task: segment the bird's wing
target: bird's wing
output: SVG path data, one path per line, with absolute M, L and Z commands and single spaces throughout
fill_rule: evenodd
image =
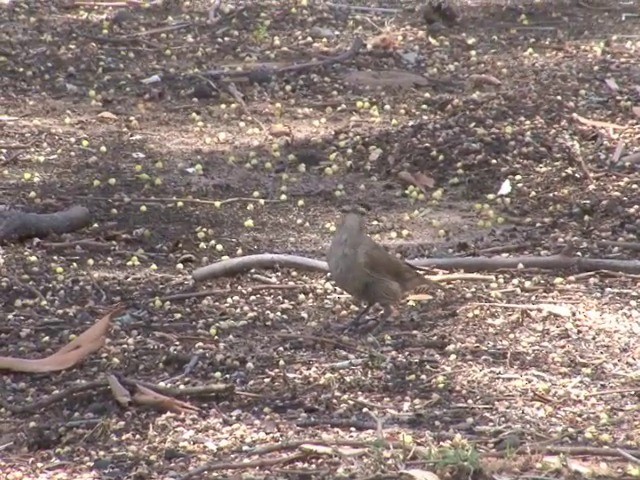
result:
M 444 291 L 444 287 L 419 273 L 419 271 L 412 265 L 398 258 L 386 251 L 386 249 L 369 238 L 366 247 L 362 249 L 365 255 L 363 260 L 363 264 L 368 273 L 376 278 L 391 279 L 402 284 L 404 288 L 411 290 L 422 284 L 428 284 Z
M 398 281 L 402 281 L 409 275 L 414 274 L 419 275 L 408 265 L 386 251 L 386 249 L 369 238 L 367 238 L 368 241 L 363 242 L 363 248 L 360 249 L 363 254 L 363 266 L 371 275 L 380 278 L 390 278 Z

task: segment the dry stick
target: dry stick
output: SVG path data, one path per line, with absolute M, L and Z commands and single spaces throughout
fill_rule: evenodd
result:
M 618 451 L 620 455 L 634 463 L 640 465 L 640 459 L 632 455 L 625 450 L 624 450 L 620 448 L 615 449 Z
M 233 82 L 229 82 L 226 86 L 228 91 L 240 105 L 246 115 L 260 127 L 264 134 L 268 132 L 268 131 L 264 124 L 250 113 L 248 108 L 241 94 Z
M 616 164 L 620 161 L 622 154 L 624 150 L 625 144 L 624 140 L 619 140 L 613 155 L 610 162 L 612 164 Z
M 200 281 L 223 276 L 230 276 L 248 270 L 255 268 L 268 268 L 281 267 L 322 272 L 326 272 L 328 269 L 326 262 L 293 255 L 281 254 L 259 254 L 257 255 L 251 255 L 225 260 L 203 267 L 197 269 L 193 271 L 192 276 L 196 281 Z
M 149 30 L 130 34 L 124 36 L 125 39 L 130 38 L 140 37 L 154 34 L 167 32 L 185 28 L 189 27 L 194 24 L 190 22 L 183 22 L 177 24 L 163 27 L 159 27 L 154 29 Z
M 359 347 L 342 341 L 329 338 L 312 335 L 308 335 L 284 333 L 276 333 L 274 336 L 281 339 L 304 340 L 317 343 L 326 343 L 334 346 L 343 348 L 347 350 L 350 350 L 367 355 L 372 353 Z
M 41 242 L 38 244 L 45 248 L 57 249 L 61 249 L 74 248 L 78 246 L 82 247 L 86 247 L 98 250 L 110 250 L 116 246 L 116 244 L 111 244 L 93 240 L 83 239 L 71 241 L 61 242 Z
M 193 298 L 198 298 L 224 294 L 228 294 L 233 290 L 227 289 L 214 289 L 195 292 L 187 292 L 168 295 L 160 298 L 161 301 L 168 301 L 183 300 Z M 304 285 L 263 284 L 265 285 L 257 285 L 245 287 L 248 291 L 271 290 L 292 290 L 304 288 L 306 286 Z
M 507 253 L 528 248 L 532 247 L 530 243 L 523 243 L 519 244 L 489 247 L 481 249 L 477 252 L 483 255 L 492 254 L 496 254 Z
M 524 310 L 539 311 L 546 313 L 550 313 L 562 317 L 571 317 L 571 310 L 567 307 L 561 305 L 551 304 L 518 304 L 496 303 L 477 303 L 469 303 L 462 307 L 463 308 L 473 306 L 489 306 Z
M 346 5 L 331 3 L 325 3 L 325 5 L 335 8 L 349 9 L 349 10 L 366 12 L 377 13 L 391 13 L 395 14 L 404 11 L 401 9 L 390 8 L 378 7 L 368 7 L 362 6 Z
M 22 287 L 29 290 L 30 291 L 43 303 L 41 304 L 46 304 L 47 302 L 46 298 L 44 297 L 40 291 L 39 291 L 34 287 L 28 284 L 26 284 L 22 282 L 16 277 L 10 276 L 10 278 L 13 282 Z
M 129 198 L 128 203 L 159 203 L 174 202 L 193 203 L 197 204 L 218 206 L 238 202 L 278 203 L 281 203 L 281 200 L 273 199 L 264 199 L 245 197 L 234 197 L 218 201 L 214 200 L 209 200 L 189 198 L 154 197 L 145 198 L 141 197 Z M 108 197 L 82 196 L 73 196 L 77 199 L 84 199 L 98 201 L 124 201 L 124 199 L 120 199 Z
M 208 471 L 225 470 L 231 470 L 255 468 L 266 467 L 290 463 L 299 460 L 310 457 L 310 453 L 301 453 L 301 452 L 282 457 L 258 460 L 243 462 L 211 462 L 203 465 L 187 473 L 179 478 L 179 480 L 187 480 L 194 477 L 197 477 Z
M 640 273 L 640 261 L 634 260 L 615 260 L 595 258 L 586 258 L 557 254 L 544 257 L 529 256 L 501 257 L 465 257 L 436 259 L 436 258 L 416 260 L 409 262 L 417 266 L 439 268 L 450 270 L 460 269 L 468 272 L 481 271 L 494 271 L 504 269 L 540 269 L 556 271 L 560 270 L 573 269 L 583 272 L 599 270 L 607 270 L 626 273 Z
M 629 250 L 636 251 L 640 251 L 640 243 L 636 242 L 615 241 L 607 240 L 601 240 L 596 242 L 596 245 L 602 247 L 616 247 Z
M 528 256 L 502 257 L 469 257 L 420 259 L 407 262 L 416 267 L 437 268 L 447 270 L 462 270 L 468 272 L 489 271 L 521 269 L 541 269 L 554 271 L 572 269 L 584 272 L 603 270 L 633 274 L 640 273 L 640 261 L 634 260 L 616 260 L 578 257 L 560 254 L 544 257 Z M 295 268 L 309 271 L 328 272 L 327 262 L 294 255 L 264 253 L 223 260 L 207 266 L 196 269 L 192 274 L 192 278 L 196 281 L 202 281 L 218 277 L 235 275 L 256 268 Z M 432 275 L 431 280 L 438 281 L 438 277 Z
M 213 4 L 209 10 L 208 17 L 209 21 L 212 22 L 216 21 L 217 17 L 217 13 L 218 11 L 221 6 L 222 0 L 214 0 Z
M 74 395 L 85 392 L 89 390 L 95 390 L 110 387 L 107 378 L 70 386 L 64 390 L 51 395 L 34 402 L 17 406 L 12 404 L 1 398 L 0 399 L 0 406 L 13 413 L 23 413 L 37 411 L 48 407 L 53 404 L 69 398 Z M 206 396 L 214 394 L 224 394 L 233 393 L 234 385 L 218 384 L 214 384 L 196 387 L 175 388 L 162 386 L 129 378 L 119 378 L 120 382 L 131 387 L 141 385 L 162 394 L 179 397 L 182 396 Z
M 629 127 L 607 122 L 600 121 L 588 119 L 579 115 L 575 112 L 571 117 L 583 124 L 590 126 L 602 128 L 620 129 L 625 130 L 629 128 Z
M 591 397 L 602 396 L 611 394 L 628 393 L 635 393 L 639 391 L 640 391 L 640 389 L 638 388 L 629 388 L 625 389 L 616 389 L 606 390 L 594 392 L 589 392 L 584 394 L 585 397 Z
M 364 45 L 364 41 L 360 37 L 356 37 L 348 50 L 336 56 L 327 58 L 320 61 L 313 61 L 299 64 L 295 64 L 271 70 L 268 72 L 273 74 L 284 73 L 297 72 L 323 66 L 327 66 L 336 63 L 341 63 L 351 59 L 361 50 Z M 257 69 L 245 70 L 212 70 L 201 73 L 215 78 L 224 77 L 236 78 L 239 77 L 250 77 L 256 74 L 262 74 L 264 69 L 261 67 Z

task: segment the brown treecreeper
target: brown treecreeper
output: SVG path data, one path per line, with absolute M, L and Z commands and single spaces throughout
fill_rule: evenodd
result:
M 385 309 L 379 320 L 380 325 L 392 314 L 392 305 L 402 300 L 409 291 L 426 284 L 442 289 L 444 288 L 432 280 L 421 275 L 414 267 L 390 254 L 380 245 L 375 242 L 366 234 L 363 215 L 352 210 L 346 213 L 332 241 L 327 254 L 328 265 L 332 277 L 337 285 L 358 300 L 366 302 L 366 306 L 347 327 L 347 329 L 360 323 L 361 318 L 377 303 Z

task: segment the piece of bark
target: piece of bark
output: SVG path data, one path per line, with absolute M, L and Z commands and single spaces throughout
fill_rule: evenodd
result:
M 91 220 L 89 211 L 86 207 L 74 206 L 66 210 L 50 214 L 27 213 L 15 210 L 0 211 L 0 242 L 22 240 L 35 237 L 43 238 L 53 233 L 58 234 L 71 232 L 82 228 L 90 224 Z

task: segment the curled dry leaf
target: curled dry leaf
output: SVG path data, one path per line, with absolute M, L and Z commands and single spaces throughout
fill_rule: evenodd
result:
M 640 118 L 640 106 L 633 106 L 632 109 L 633 114 L 637 117 Z
M 98 120 L 106 123 L 108 122 L 115 121 L 119 118 L 114 114 L 108 111 L 105 111 L 100 113 L 97 116 Z
M 416 186 L 417 186 L 424 190 L 428 188 L 433 188 L 435 184 L 435 180 L 431 177 L 424 174 L 420 172 L 414 173 L 414 177 L 417 183 Z
M 424 470 L 418 469 L 406 469 L 399 472 L 399 473 L 405 476 L 415 480 L 440 480 L 438 476 L 435 473 Z
M 471 74 L 468 78 L 473 84 L 478 85 L 487 85 L 498 86 L 502 85 L 502 81 L 496 77 L 491 75 L 485 74 Z
M 110 327 L 112 318 L 126 310 L 121 306 L 117 306 L 99 320 L 91 327 L 69 343 L 50 356 L 43 359 L 34 360 L 11 357 L 0 357 L 0 370 L 9 370 L 17 372 L 34 373 L 44 373 L 64 370 L 73 366 L 79 363 L 92 353 L 98 350 L 103 346 L 106 339 L 106 335 Z
M 419 172 L 412 174 L 406 171 L 402 171 L 398 173 L 398 177 L 403 181 L 407 183 L 411 184 L 419 188 L 426 193 L 426 190 L 434 187 L 435 183 L 434 179 L 424 174 Z
M 329 446 L 312 444 L 304 444 L 299 447 L 301 451 L 308 453 L 312 453 L 322 455 L 333 455 L 336 453 L 334 448 Z
M 429 80 L 422 76 L 411 72 L 399 70 L 388 70 L 384 71 L 354 71 L 347 73 L 344 77 L 344 81 L 349 84 L 361 87 L 382 88 L 412 88 L 418 86 L 425 86 L 429 85 Z
M 198 407 L 171 397 L 160 394 L 150 389 L 139 384 L 136 384 L 137 390 L 133 396 L 133 401 L 138 404 L 149 406 L 163 410 L 173 411 L 178 413 L 195 412 L 199 411 Z
M 392 34 L 388 33 L 382 33 L 372 38 L 368 44 L 369 49 L 376 49 L 380 50 L 389 51 L 394 50 L 398 48 L 398 44 L 396 39 Z
M 611 78 L 608 78 L 604 80 L 606 85 L 613 93 L 617 93 L 619 91 L 619 87 L 616 82 L 615 79 Z
M 283 124 L 275 124 L 270 127 L 269 132 L 273 137 L 277 138 L 287 136 L 291 136 L 291 128 Z
M 114 375 L 110 374 L 106 376 L 111 391 L 115 399 L 121 406 L 126 407 L 130 404 L 132 400 L 131 396 L 129 392 L 118 380 Z

